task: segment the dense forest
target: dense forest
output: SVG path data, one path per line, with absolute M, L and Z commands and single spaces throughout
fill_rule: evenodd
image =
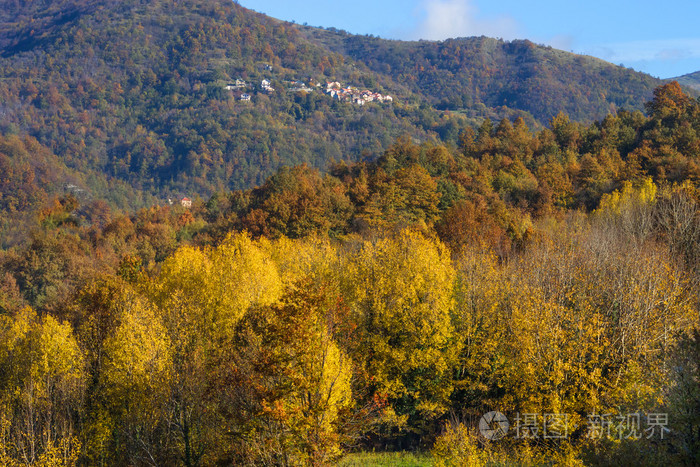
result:
M 32 219 L 32 234 L 0 252 L 0 464 L 13 465 L 329 465 L 356 451 L 411 449 L 432 452 L 434 465 L 540 464 L 589 465 L 696 465 L 700 460 L 700 337 L 698 330 L 700 235 L 700 101 L 686 94 L 676 82 L 657 88 L 645 111 L 619 112 L 592 124 L 578 123 L 559 113 L 541 130 L 531 130 L 522 119 L 483 122 L 477 129 L 463 128 L 453 146 L 398 137 L 375 162 L 335 163 L 326 174 L 306 164 L 280 169 L 257 188 L 220 192 L 191 206 L 152 206 L 127 215 L 114 212 L 104 201 L 43 189 L 36 180 L 51 181 L 60 166 L 50 151 L 30 137 L 4 137 L 0 150 L 18 155 L 3 163 L 21 176 L 26 185 L 3 188 L 4 209 L 37 199 L 43 206 Z M 479 417 L 496 409 L 514 424 L 506 438 L 489 442 L 477 429 Z M 41 154 L 38 163 L 22 154 Z
M 542 124 L 561 110 L 577 121 L 598 119 L 618 109 L 641 110 L 643 103 L 660 81 L 646 74 L 608 63 L 593 57 L 579 55 L 535 44 L 526 40 L 505 41 L 486 37 L 461 38 L 435 42 L 429 41 L 410 42 L 385 40 L 380 38 L 352 35 L 340 31 L 301 27 L 306 36 L 328 46 L 332 50 L 344 54 L 364 63 L 372 70 L 389 76 L 406 85 L 413 91 L 424 96 L 438 109 L 483 111 L 489 108 L 503 107 L 525 111 Z
M 695 73 L 668 84 L 620 66 L 523 41 L 465 38 L 436 42 L 400 42 L 287 23 L 250 11 L 229 0 L 0 0 L 0 466 L 334 465 L 368 452 L 418 452 L 437 465 L 700 465 L 700 104 Z M 509 420 L 509 428 L 481 422 L 494 410 Z
M 543 126 L 562 109 L 573 121 L 589 123 L 619 109 L 641 110 L 660 80 L 604 62 L 524 42 L 508 42 L 479 38 L 431 43 L 402 43 L 302 27 L 257 14 L 228 0 L 146 1 L 73 0 L 31 1 L 0 0 L 0 134 L 30 136 L 46 147 L 82 181 L 61 180 L 121 209 L 138 209 L 175 196 L 208 197 L 217 192 L 259 186 L 280 167 L 305 164 L 325 171 L 331 163 L 375 160 L 402 134 L 423 141 L 458 145 L 457 136 L 466 126 L 479 127 L 486 116 L 495 121 L 522 117 L 531 129 Z M 363 106 L 340 102 L 323 92 L 328 81 L 393 96 L 393 104 L 371 102 Z M 231 89 L 237 79 L 245 83 L 240 89 Z M 271 83 L 270 92 L 261 86 L 264 79 Z M 244 92 L 251 100 L 241 100 Z

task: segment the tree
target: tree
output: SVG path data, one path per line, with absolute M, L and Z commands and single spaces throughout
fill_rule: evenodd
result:
M 660 120 L 667 119 L 677 119 L 686 112 L 689 107 L 695 104 L 692 98 L 685 94 L 676 80 L 658 87 L 654 91 L 654 99 L 646 105 L 648 111 L 652 118 Z
M 409 166 L 397 169 L 392 177 L 387 178 L 381 169 L 375 176 L 373 193 L 358 216 L 370 225 L 383 227 L 400 226 L 398 227 L 429 225 L 436 219 L 439 212 L 438 205 L 440 198 L 437 188 L 437 183 L 430 175 L 426 169 L 416 163 Z
M 74 465 L 80 454 L 79 429 L 86 375 L 83 355 L 69 325 L 60 323 L 50 316 L 39 318 L 31 308 L 24 308 L 15 315 L 4 315 L 0 317 L 0 463 L 11 466 L 30 465 L 65 466 Z
M 409 230 L 404 230 L 395 237 L 363 242 L 347 258 L 344 293 L 351 311 L 350 319 L 357 327 L 359 334 L 356 344 L 350 351 L 351 356 L 363 365 L 364 375 L 373 394 L 387 398 L 391 410 L 404 422 L 408 420 L 410 428 L 417 430 L 445 411 L 452 388 L 450 372 L 460 346 L 456 341 L 450 315 L 453 306 L 452 293 L 454 274 L 446 247 Z
M 103 444 L 94 443 L 92 457 L 96 460 L 100 459 L 115 463 L 156 464 L 174 459 L 176 453 L 169 421 L 168 404 L 173 376 L 173 346 L 163 322 L 154 306 L 133 291 L 125 290 L 121 296 L 115 311 L 119 323 L 112 334 L 104 343 L 104 362 L 100 377 L 99 395 L 102 403 L 102 407 L 96 407 L 93 416 L 91 431 L 95 440 L 104 440 Z
M 235 334 L 219 349 L 213 393 L 226 430 L 225 435 L 231 442 L 225 451 L 224 461 L 237 464 L 256 465 L 262 464 L 287 465 L 324 465 L 340 458 L 344 418 L 353 405 L 351 388 L 352 366 L 349 358 L 333 341 L 333 323 L 329 319 L 326 298 L 305 292 L 302 288 L 288 293 L 279 304 L 252 308 L 238 324 Z
M 167 412 L 179 459 L 189 466 L 217 456 L 220 430 L 216 421 L 216 414 L 208 402 L 207 393 L 211 379 L 210 373 L 217 371 L 212 366 L 212 357 L 223 343 L 231 339 L 239 322 L 251 306 L 265 306 L 276 302 L 282 293 L 282 284 L 275 264 L 266 251 L 246 234 L 232 234 L 215 249 L 182 248 L 164 263 L 160 273 L 153 281 L 143 284 L 147 294 L 157 308 L 164 332 L 171 344 L 171 375 L 168 384 Z
M 162 264 L 160 276 L 148 286 L 149 292 L 155 302 L 169 318 L 193 331 L 200 333 L 202 338 L 224 335 L 232 330 L 236 323 L 250 306 L 271 304 L 281 296 L 282 290 L 279 274 L 273 261 L 263 249 L 245 233 L 230 235 L 215 249 L 200 249 L 193 247 L 183 247 Z

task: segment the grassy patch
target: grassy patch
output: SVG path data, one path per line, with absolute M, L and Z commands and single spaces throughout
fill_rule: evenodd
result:
M 345 457 L 338 465 L 342 467 L 364 467 L 368 466 L 377 467 L 430 467 L 432 463 L 431 457 L 427 454 L 403 452 L 389 452 L 375 453 L 364 452 L 351 454 Z

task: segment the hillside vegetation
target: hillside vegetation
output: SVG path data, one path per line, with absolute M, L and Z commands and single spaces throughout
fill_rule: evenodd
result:
M 198 193 L 204 195 L 227 188 L 249 187 L 261 183 L 277 166 L 304 163 L 323 168 L 330 160 L 355 159 L 379 155 L 399 134 L 407 133 L 426 140 L 458 124 L 435 112 L 417 109 L 418 98 L 366 70 L 358 70 L 343 57 L 303 40 L 292 26 L 248 11 L 230 1 L 219 0 L 171 2 L 165 0 L 112 2 L 84 0 L 54 4 L 1 2 L 3 21 L 0 27 L 0 96 L 3 132 L 32 135 L 76 170 L 126 182 L 137 191 L 156 194 Z M 397 105 L 372 105 L 362 109 L 334 101 L 322 93 L 289 92 L 287 81 L 338 79 L 346 85 L 362 86 L 366 73 L 376 82 L 373 90 L 397 96 Z M 252 102 L 245 102 L 224 87 L 237 78 L 246 81 Z M 259 88 L 262 79 L 270 79 L 276 91 L 270 95 Z
M 574 121 L 592 121 L 618 109 L 640 110 L 658 82 L 648 76 L 592 59 L 518 41 L 510 43 L 484 38 L 418 43 L 389 41 L 297 26 L 252 12 L 228 0 L 144 1 L 71 0 L 23 2 L 0 0 L 0 133 L 31 136 L 54 153 L 63 164 L 85 178 L 80 188 L 121 208 L 138 208 L 150 203 L 153 195 L 161 201 L 183 195 L 207 197 L 218 191 L 258 186 L 279 167 L 305 163 L 324 170 L 334 161 L 376 160 L 399 136 L 456 145 L 460 130 L 480 125 L 486 116 L 496 120 L 521 117 L 532 128 L 540 127 L 562 110 Z M 394 97 L 393 103 L 368 102 L 363 106 L 339 101 L 325 93 L 327 81 Z M 245 84 L 238 88 L 231 87 L 238 80 Z M 267 79 L 273 92 L 262 86 Z
M 0 466 L 356 465 L 369 462 L 456 465 L 700 465 L 700 302 L 700 101 L 677 82 L 663 83 L 630 70 L 522 41 L 506 42 L 484 38 L 405 43 L 293 25 L 251 12 L 228 0 L 90 0 L 32 1 L 0 0 Z M 478 430 L 481 416 L 498 410 L 510 421 L 509 432 Z
M 332 465 L 356 450 L 431 450 L 435 465 L 548 464 L 581 465 L 696 465 L 700 457 L 698 290 L 700 282 L 700 197 L 697 159 L 700 146 L 700 104 L 673 82 L 655 90 L 648 114 L 623 112 L 586 126 L 559 114 L 541 131 L 531 132 L 522 120 L 483 123 L 477 130 L 464 129 L 457 148 L 400 138 L 375 162 L 334 165 L 328 175 L 306 165 L 281 169 L 258 188 L 220 193 L 192 206 L 151 207 L 128 215 L 114 214 L 104 205 L 82 209 L 73 195 L 59 198 L 37 218 L 28 242 L 0 253 L 0 462 L 4 465 Z M 513 425 L 505 438 L 489 442 L 476 430 L 480 416 L 499 409 Z M 382 459 L 406 460 L 409 456 L 352 454 L 345 460 Z
M 352 35 L 337 31 L 300 27 L 307 37 L 367 65 L 370 69 L 389 76 L 423 96 L 438 109 L 481 111 L 490 108 L 503 107 L 525 111 L 543 124 L 559 112 L 564 112 L 576 121 L 589 121 L 600 118 L 619 109 L 640 110 L 652 91 L 661 81 L 643 73 L 634 71 L 593 58 L 538 45 L 526 40 L 506 41 L 483 37 L 460 38 L 436 42 L 430 41 L 408 42 Z

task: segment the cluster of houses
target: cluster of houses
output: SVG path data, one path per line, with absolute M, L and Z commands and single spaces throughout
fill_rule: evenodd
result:
M 183 198 L 179 199 L 180 205 L 188 209 L 192 207 L 192 201 L 190 198 L 186 197 L 181 197 Z M 167 200 L 168 204 L 172 206 L 174 204 L 175 204 L 172 198 L 167 198 Z
M 251 101 L 251 94 L 244 91 L 252 86 L 243 80 L 237 78 L 235 81 L 224 86 L 224 89 L 234 92 L 237 98 L 242 101 Z M 263 79 L 261 82 L 260 87 L 261 90 L 268 93 L 272 93 L 276 90 L 271 86 L 271 81 L 267 79 Z
M 393 102 L 393 98 L 388 95 L 383 95 L 379 93 L 368 90 L 362 90 L 352 87 L 343 87 L 337 80 L 336 82 L 327 82 L 326 93 L 332 97 L 341 101 L 348 101 L 358 105 L 363 105 L 369 102 L 378 102 L 382 103 L 387 102 Z
M 237 93 L 239 100 L 244 101 L 251 101 L 251 95 L 246 92 L 241 92 L 247 89 L 248 85 L 245 81 L 240 79 L 236 79 L 236 81 L 232 83 L 227 84 L 224 88 L 229 91 L 233 91 Z
M 303 92 L 308 93 L 313 92 L 313 88 L 309 86 L 305 83 L 301 81 L 291 81 L 287 83 L 289 84 L 288 90 L 291 92 Z
M 351 102 L 357 105 L 363 105 L 370 102 L 389 103 L 393 102 L 393 97 L 368 90 L 362 90 L 352 87 L 343 87 L 340 82 L 335 82 L 327 82 L 326 86 L 325 93 L 335 99 L 342 101 Z M 226 90 L 234 92 L 236 97 L 242 101 L 251 101 L 251 95 L 246 90 L 250 85 L 241 79 L 236 79 L 237 80 L 224 86 Z M 286 83 L 290 92 L 303 92 L 310 93 L 314 91 L 314 87 L 323 89 L 319 82 L 314 85 L 310 82 L 313 87 L 301 81 L 290 81 Z M 260 86 L 261 90 L 268 93 L 273 93 L 275 90 L 268 79 L 262 79 Z

